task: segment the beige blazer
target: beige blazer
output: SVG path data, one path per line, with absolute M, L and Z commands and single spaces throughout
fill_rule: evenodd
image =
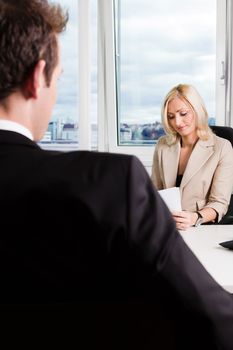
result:
M 229 141 L 212 134 L 207 141 L 198 140 L 192 152 L 186 167 L 180 186 L 182 210 L 195 211 L 200 210 L 205 207 L 210 207 L 216 210 L 218 214 L 218 221 L 227 211 L 233 187 L 233 149 Z M 159 190 L 176 186 L 176 181 L 180 152 L 180 142 L 170 146 L 167 143 L 167 137 L 163 136 L 159 140 L 155 148 L 152 169 L 152 180 L 155 186 Z

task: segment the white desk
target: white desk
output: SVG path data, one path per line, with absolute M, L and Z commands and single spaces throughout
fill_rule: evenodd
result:
M 179 231 L 184 240 L 206 269 L 219 284 L 225 289 L 231 293 L 233 293 L 233 251 L 222 247 L 218 243 L 229 240 L 233 240 L 233 225 L 204 225 L 197 227 L 192 227 L 185 231 Z

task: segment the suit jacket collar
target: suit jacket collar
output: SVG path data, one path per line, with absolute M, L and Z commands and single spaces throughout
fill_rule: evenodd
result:
M 191 154 L 189 159 L 181 182 L 180 189 L 182 190 L 183 188 L 208 160 L 214 151 L 214 136 L 211 135 L 209 139 L 205 141 L 199 139 L 196 144 Z M 163 159 L 164 161 L 164 177 L 166 189 L 167 188 L 175 186 L 178 169 L 178 166 L 180 154 L 180 141 L 178 140 L 176 144 L 166 148 L 164 151 Z M 174 171 L 171 170 L 174 169 Z
M 39 145 L 35 142 L 31 140 L 25 136 L 17 132 L 5 130 L 0 130 L 0 146 L 3 145 L 19 145 L 36 148 L 36 149 L 40 149 Z
M 180 186 L 181 190 L 191 179 L 204 165 L 208 160 L 214 152 L 214 139 L 212 135 L 208 140 L 202 141 L 204 140 L 198 140 L 191 154 L 186 167 L 185 171 L 183 175 L 182 181 Z

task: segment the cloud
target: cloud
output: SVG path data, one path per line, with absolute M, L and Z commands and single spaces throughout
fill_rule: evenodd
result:
M 152 115 L 149 111 L 154 110 L 158 111 L 164 97 L 171 88 L 179 83 L 187 83 L 195 85 L 208 105 L 209 113 L 214 117 L 215 83 L 215 76 L 216 24 L 216 4 L 211 1 L 179 1 L 174 5 L 174 1 L 155 2 L 151 0 L 143 1 L 143 7 L 141 1 L 121 1 L 121 10 L 122 20 L 120 24 L 120 63 L 121 105 L 122 118 L 140 118 L 144 114 L 142 106 L 148 114 L 147 119 Z M 153 115 L 156 120 L 158 115 Z
M 175 85 L 179 83 L 190 83 L 196 86 L 205 101 L 210 115 L 214 117 L 215 95 L 215 85 L 216 15 L 216 1 L 212 0 L 182 0 L 178 1 L 168 0 L 159 1 L 149 0 L 122 0 L 120 11 L 121 15 L 120 76 L 120 82 L 121 90 L 119 98 L 121 105 L 122 120 L 153 121 L 159 119 L 162 101 L 167 92 Z M 70 10 L 70 18 L 67 30 L 61 37 L 63 66 L 65 71 L 59 91 L 58 108 L 60 112 L 71 113 L 77 113 L 78 37 L 78 13 L 77 0 L 60 0 L 59 2 Z M 97 110 L 97 66 L 96 47 L 97 43 L 96 22 L 96 6 L 92 10 L 93 29 L 92 38 L 92 78 L 91 87 L 92 93 L 91 117 L 96 120 Z M 62 108 L 63 102 L 67 107 Z

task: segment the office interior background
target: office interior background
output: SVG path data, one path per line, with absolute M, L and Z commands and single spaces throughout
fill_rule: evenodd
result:
M 61 37 L 63 73 L 59 81 L 58 98 L 50 124 L 40 144 L 45 149 L 74 150 L 81 149 L 125 153 L 137 155 L 150 173 L 155 143 L 164 132 L 161 123 L 160 111 L 164 97 L 171 88 L 180 83 L 192 84 L 197 88 L 204 100 L 209 114 L 209 124 L 233 126 L 232 104 L 233 94 L 233 69 L 232 58 L 233 42 L 232 27 L 233 5 L 231 0 L 176 0 L 175 5 L 173 0 L 59 0 L 62 6 L 68 9 L 70 17 L 67 29 Z

